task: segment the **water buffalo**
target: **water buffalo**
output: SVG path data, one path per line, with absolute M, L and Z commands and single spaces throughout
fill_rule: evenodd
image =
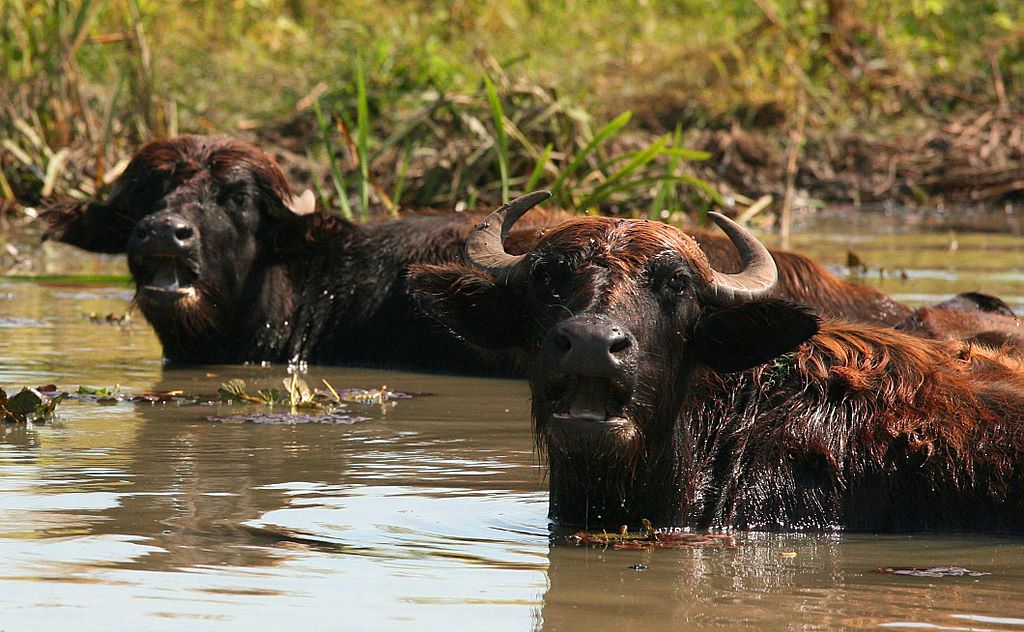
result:
M 896 325 L 896 329 L 927 338 L 961 340 L 996 348 L 1024 356 L 1024 324 L 1006 303 L 997 297 L 976 292 L 967 292 L 933 306 L 918 308 L 904 321 Z
M 280 167 L 268 154 L 248 144 L 227 138 L 187 136 L 148 143 L 135 155 L 105 201 L 57 203 L 42 215 L 49 226 L 45 236 L 95 252 L 125 253 L 136 288 L 135 303 L 155 329 L 168 361 L 182 363 L 289 362 L 370 364 L 458 372 L 508 372 L 501 362 L 482 363 L 463 344 L 418 312 L 404 289 L 404 275 L 409 263 L 459 260 L 466 236 L 481 217 L 456 214 L 422 214 L 357 226 L 335 215 L 314 210 L 312 194 L 295 198 Z M 523 240 L 532 239 L 532 230 L 523 230 Z
M 732 275 L 714 269 L 695 242 L 680 230 L 657 222 L 582 216 L 547 230 L 525 254 L 510 254 L 502 247 L 503 236 L 530 205 L 514 203 L 491 216 L 468 239 L 465 265 L 413 266 L 410 287 L 426 311 L 483 349 L 516 349 L 527 360 L 536 440 L 549 461 L 550 517 L 560 523 L 612 528 L 646 519 L 665 527 L 895 531 L 912 530 L 963 530 L 1024 532 L 1024 365 L 1007 355 L 963 342 L 920 338 L 879 325 L 820 320 L 807 309 L 772 297 L 779 273 L 768 251 L 744 229 L 717 213 L 712 219 L 728 235 L 744 264 Z

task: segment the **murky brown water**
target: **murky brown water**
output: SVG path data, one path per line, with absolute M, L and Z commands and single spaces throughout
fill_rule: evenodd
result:
M 535 457 L 529 428 L 527 387 L 521 382 L 313 367 L 304 375 L 311 384 L 325 378 L 336 386 L 390 388 L 436 393 L 383 407 L 353 404 L 350 411 L 372 420 L 352 425 L 263 425 L 209 421 L 239 408 L 65 402 L 55 423 L 0 430 L 0 630 L 106 629 L 307 629 L 672 630 L 702 627 L 827 629 L 872 627 L 1024 630 L 1024 540 L 992 537 L 737 534 L 734 546 L 647 551 L 576 549 L 547 531 L 544 470 Z M 286 368 L 230 367 L 176 370 L 162 368 L 158 344 L 143 321 L 124 327 L 90 322 L 83 313 L 125 312 L 131 294 L 128 288 L 0 281 L 0 385 L 114 386 L 136 393 L 173 389 L 204 393 L 237 376 L 255 388 L 279 385 Z M 1024 312 L 1024 237 L 891 229 L 889 219 L 854 227 L 825 217 L 795 239 L 795 247 L 837 264 L 852 249 L 871 266 L 906 272 L 909 279 L 869 272 L 867 280 L 910 302 L 933 302 L 960 290 L 993 291 Z M 952 566 L 986 571 L 981 577 L 920 578 L 872 573 L 879 566 Z M 50 252 L 50 270 L 110 271 L 119 262 L 71 262 L 61 248 Z M 265 533 L 290 533 L 303 542 L 270 537 Z

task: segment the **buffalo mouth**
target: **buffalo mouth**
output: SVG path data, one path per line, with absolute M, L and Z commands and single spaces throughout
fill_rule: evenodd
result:
M 195 284 L 199 278 L 195 264 L 181 256 L 172 254 L 152 254 L 136 262 L 134 273 L 140 297 L 150 302 L 163 303 L 174 303 L 181 300 L 194 299 L 198 294 Z
M 632 430 L 633 424 L 626 411 L 633 390 L 630 384 L 613 378 L 578 375 L 561 375 L 550 380 L 545 391 L 547 412 L 545 416 L 548 424 L 555 427 L 571 428 L 581 432 L 614 433 Z

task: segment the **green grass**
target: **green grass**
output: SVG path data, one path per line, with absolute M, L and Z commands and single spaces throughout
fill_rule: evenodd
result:
M 2 276 L 3 282 L 20 282 L 39 283 L 66 286 L 86 286 L 99 285 L 103 286 L 116 285 L 129 285 L 132 280 L 131 275 L 96 275 L 92 274 L 72 275 L 50 274 L 24 275 L 12 275 L 6 274 Z
M 728 0 L 718 3 L 666 0 L 569 2 L 525 0 L 436 3 L 354 0 L 343 5 L 295 0 L 93 0 L 0 0 L 0 198 L 34 205 L 47 196 L 88 197 L 106 184 L 108 173 L 141 142 L 157 135 L 191 132 L 232 134 L 293 119 L 308 122 L 316 135 L 304 144 L 311 158 L 325 168 L 310 180 L 324 202 L 349 218 L 412 208 L 492 205 L 533 187 L 553 187 L 556 203 L 568 209 L 649 214 L 721 203 L 717 193 L 688 164 L 701 156 L 684 152 L 693 130 L 753 126 L 785 139 L 798 103 L 806 101 L 809 143 L 826 143 L 833 134 L 853 131 L 884 136 L 899 128 L 920 128 L 926 116 L 1000 102 L 1012 109 L 1024 106 L 1024 4 L 1010 0 L 873 2 L 866 0 Z
M 509 200 L 509 154 L 508 141 L 505 129 L 506 120 L 496 88 L 488 76 L 484 74 L 484 81 L 493 119 L 493 125 L 496 136 L 496 149 L 500 175 L 501 191 L 501 203 L 505 205 Z

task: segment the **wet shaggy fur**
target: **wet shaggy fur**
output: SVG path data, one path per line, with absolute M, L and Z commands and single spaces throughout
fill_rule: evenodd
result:
M 936 305 L 916 309 L 907 319 L 896 326 L 899 330 L 919 336 L 941 340 L 949 339 L 960 340 L 1000 349 L 1024 358 L 1024 323 L 1006 303 L 996 297 L 975 292 L 966 292 Z
M 1000 351 L 957 341 L 923 339 L 884 326 L 815 319 L 803 308 L 774 298 L 726 306 L 710 303 L 707 283 L 712 274 L 703 253 L 682 233 L 665 225 L 600 218 L 580 218 L 547 231 L 529 253 L 531 274 L 514 285 L 497 284 L 489 274 L 460 265 L 413 267 L 412 288 L 427 311 L 484 349 L 514 347 L 526 359 L 532 389 L 535 436 L 549 463 L 550 517 L 559 523 L 609 529 L 650 519 L 658 526 L 714 527 L 763 530 L 976 531 L 1024 533 L 1024 365 Z M 580 378 L 560 373 L 550 359 L 551 337 L 561 323 L 583 320 L 614 323 L 629 334 L 631 349 L 618 376 L 608 381 L 608 420 L 557 419 L 558 398 Z
M 153 302 L 140 287 L 135 301 L 160 338 L 166 359 L 175 363 L 306 362 L 403 367 L 445 372 L 504 373 L 514 370 L 501 361 L 485 363 L 448 332 L 418 312 L 403 286 L 409 264 L 460 260 L 466 236 L 481 217 L 457 214 L 409 215 L 396 220 L 357 225 L 325 212 L 296 214 L 290 206 L 293 194 L 280 168 L 271 157 L 255 147 L 229 138 L 187 136 L 151 142 L 138 151 L 105 200 L 59 203 L 49 208 L 43 216 L 49 227 L 45 237 L 97 252 L 126 253 L 136 282 L 142 285 L 140 262 L 129 246 L 133 232 L 146 216 L 169 213 L 193 223 L 197 234 L 194 264 L 199 273 L 195 296 L 179 300 L 170 307 Z M 513 239 L 532 240 L 533 231 L 523 229 Z M 561 219 L 541 213 L 534 225 Z
M 960 343 L 921 340 L 886 329 L 832 322 L 794 352 L 756 369 L 722 376 L 703 369 L 694 373 L 687 397 L 681 402 L 674 455 L 682 462 L 678 514 L 672 521 L 697 526 L 726 526 L 750 529 L 843 529 L 877 531 L 957 530 L 1024 533 L 1024 369 L 1019 362 L 993 351 Z

